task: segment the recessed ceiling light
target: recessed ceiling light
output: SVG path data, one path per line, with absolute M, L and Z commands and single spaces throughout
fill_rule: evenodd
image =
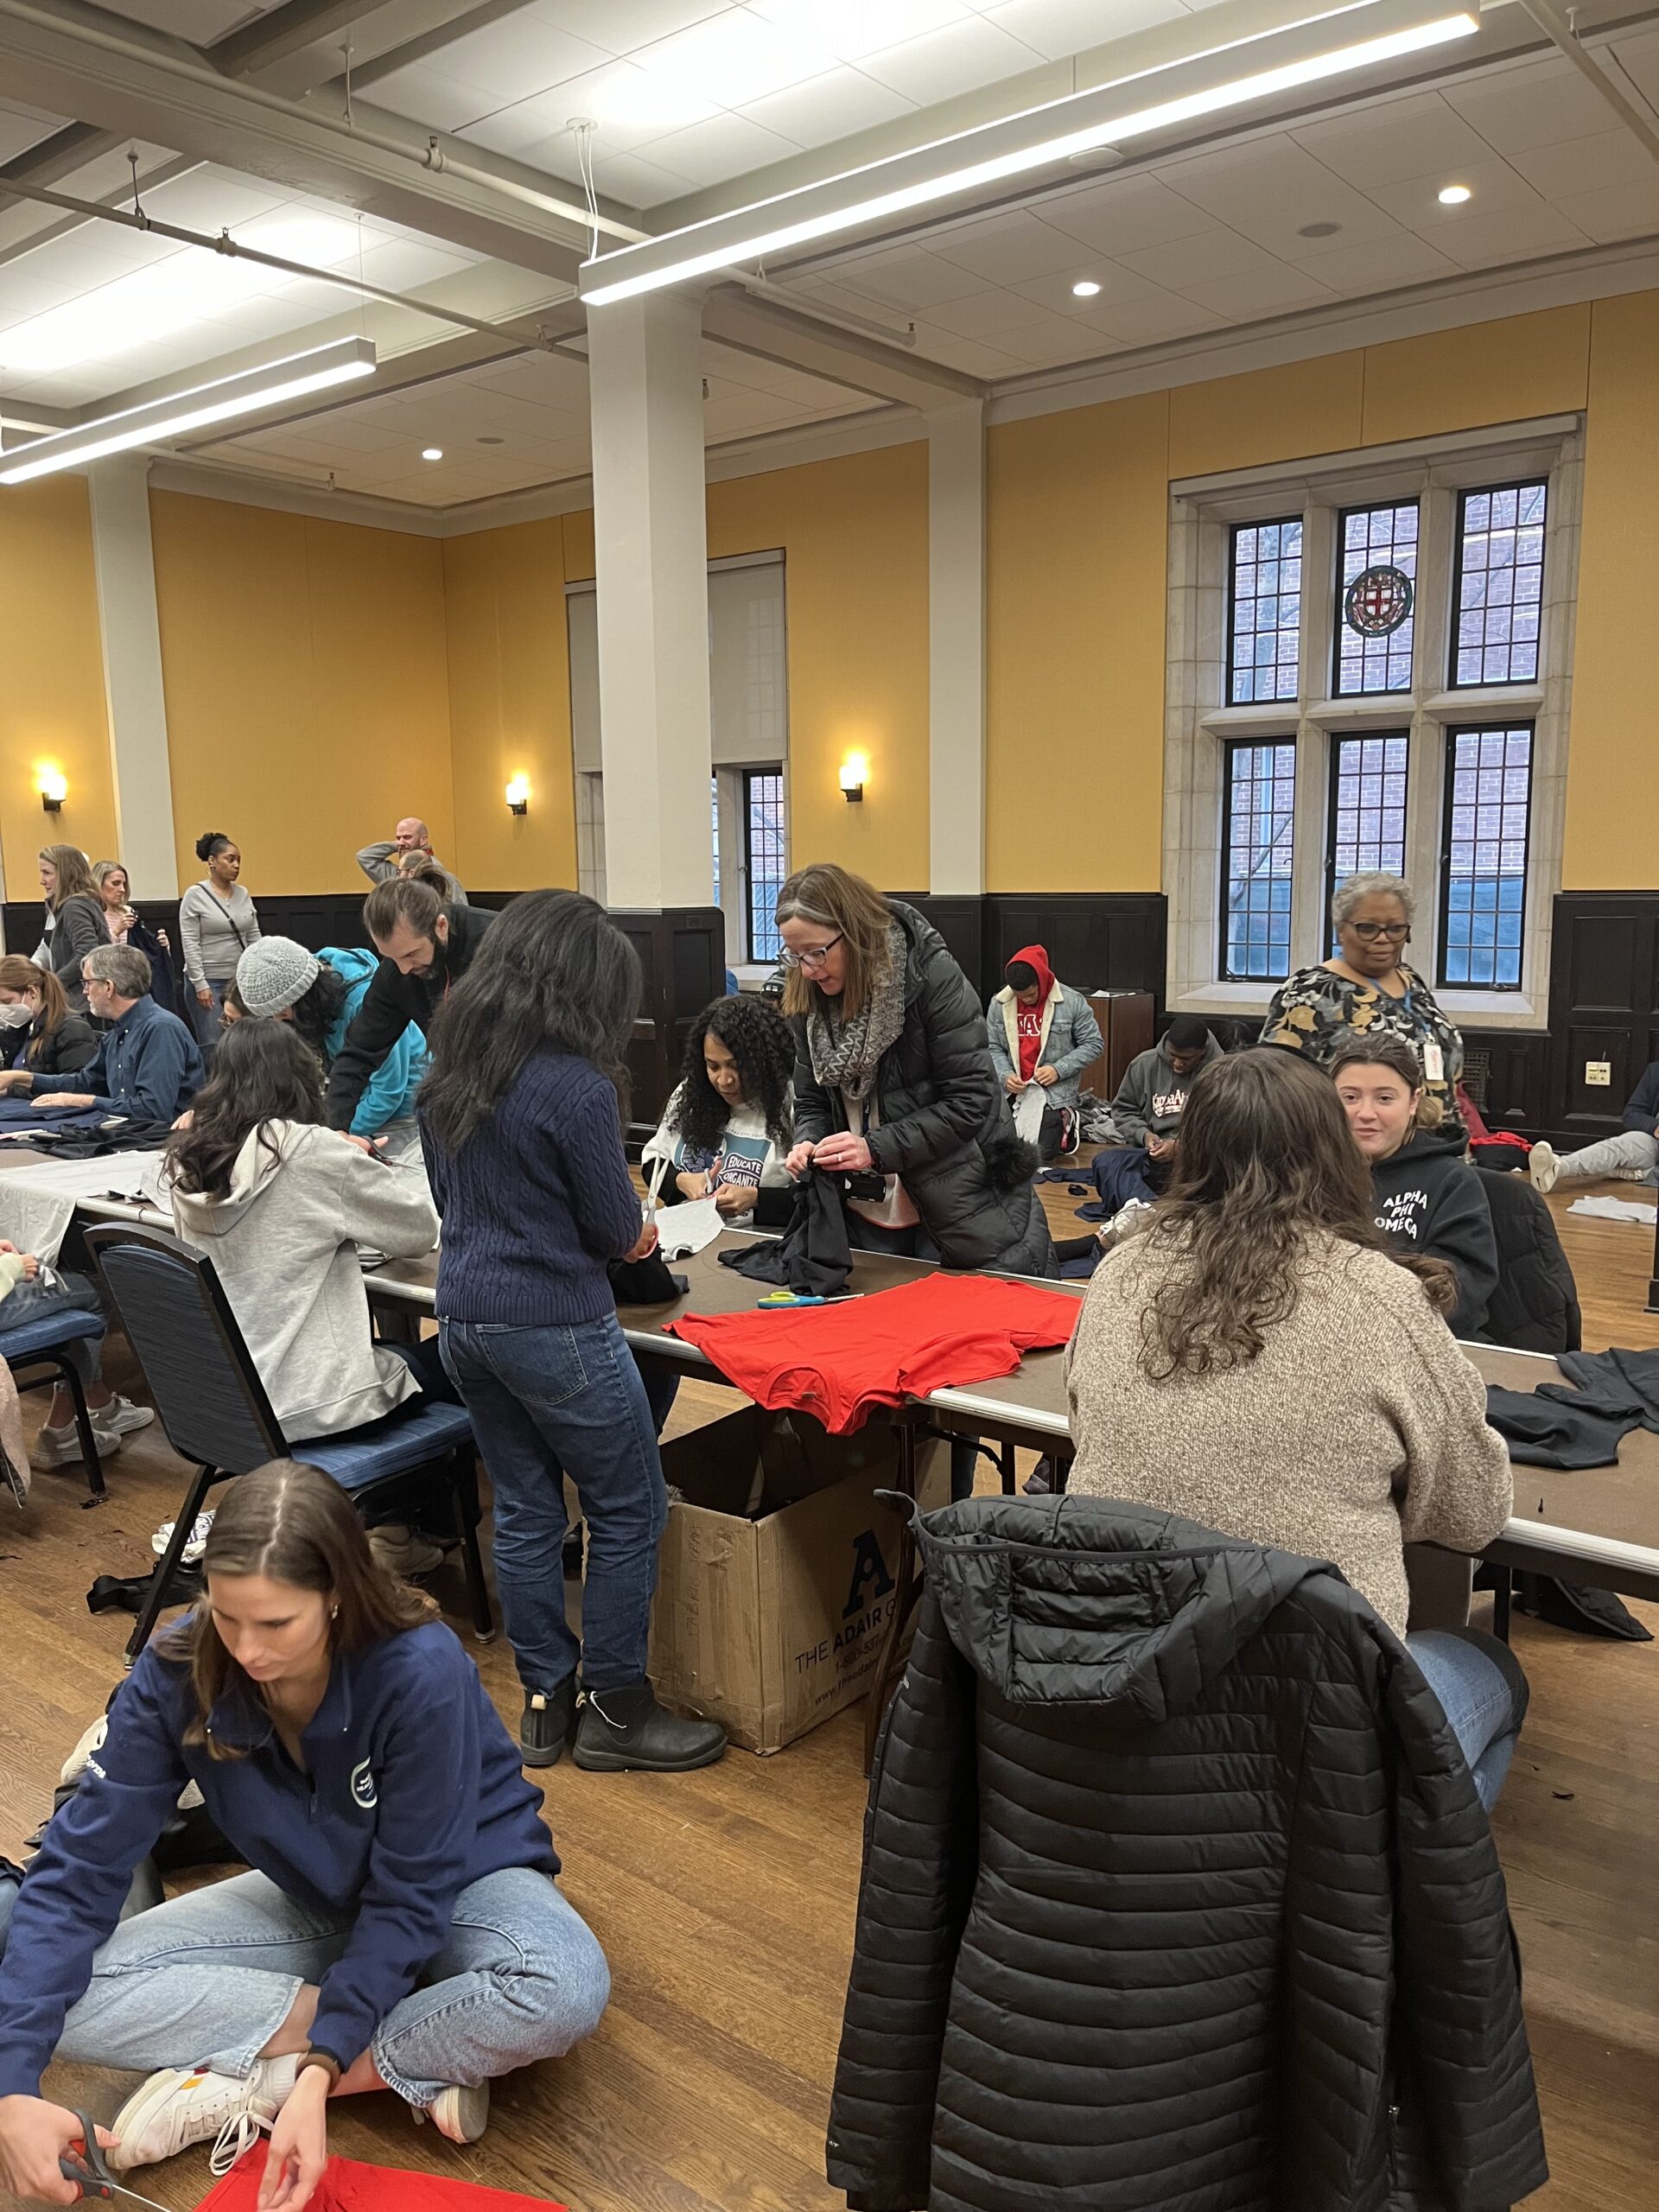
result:
M 505 440 L 499 435 L 480 435 L 476 441 L 479 444 L 486 446 L 499 446 L 504 443 Z
M 1453 184 L 1442 188 L 1438 194 L 1440 203 L 1446 206 L 1457 206 L 1468 202 L 1472 196 L 1471 188 L 1465 185 Z
M 1074 283 L 1071 289 L 1073 296 L 1081 298 L 1090 298 L 1098 295 L 1103 288 L 1097 281 L 1085 279 Z
M 1341 229 L 1340 224 L 1328 220 L 1313 222 L 1300 227 L 1298 235 L 1305 238 L 1323 238 L 1337 234 Z
M 429 447 L 422 450 L 422 460 L 430 462 L 441 461 L 443 457 L 443 449 L 435 447 Z

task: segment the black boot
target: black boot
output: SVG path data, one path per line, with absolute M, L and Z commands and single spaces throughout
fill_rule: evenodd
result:
M 551 1692 L 526 1692 L 519 1738 L 523 1764 L 537 1768 L 550 1767 L 558 1762 L 574 1730 L 576 1707 L 576 1683 L 574 1673 Z
M 619 1688 L 585 1692 L 573 1755 L 575 1765 L 587 1770 L 681 1772 L 704 1767 L 720 1759 L 726 1747 L 725 1732 L 716 1722 L 675 1718 L 658 1704 L 648 1680 Z

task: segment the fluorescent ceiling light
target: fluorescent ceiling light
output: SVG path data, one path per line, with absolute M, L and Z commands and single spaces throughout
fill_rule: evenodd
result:
M 1098 296 L 1103 288 L 1098 281 L 1084 279 L 1075 283 L 1071 288 L 1073 296 L 1079 298 L 1090 298 Z
M 1480 28 L 1473 11 L 1428 16 L 1434 0 L 1341 0 L 1309 18 L 1228 43 L 746 208 L 599 257 L 583 264 L 581 295 L 589 306 L 624 299 L 932 203 L 1109 146 L 1471 35 Z M 1155 79 L 1170 95 L 1153 105 L 1133 105 Z M 1244 56 L 1259 66 L 1239 73 Z
M 377 365 L 374 347 L 368 340 L 356 336 L 201 385 L 38 440 L 0 455 L 0 485 L 17 484 L 66 468 L 81 467 L 109 454 L 138 446 L 159 443 L 187 431 L 340 383 L 373 375 Z

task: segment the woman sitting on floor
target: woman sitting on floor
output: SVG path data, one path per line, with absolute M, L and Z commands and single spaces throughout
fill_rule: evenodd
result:
M 794 1039 L 779 1014 L 763 999 L 724 996 L 703 1009 L 689 1032 L 682 1077 L 642 1155 L 642 1166 L 667 1204 L 712 1196 L 722 1217 L 752 1217 L 760 1226 L 786 1226 L 791 1216 L 793 1185 L 784 1162 L 791 1143 Z M 667 1163 L 666 1177 L 652 1171 L 656 1161 Z
M 1376 1226 L 1396 1251 L 1445 1260 L 1455 1276 L 1459 1299 L 1447 1318 L 1454 1336 L 1466 1339 L 1481 1334 L 1499 1272 L 1492 1219 L 1478 1173 L 1466 1158 L 1466 1136 L 1459 1118 L 1444 1126 L 1441 1105 L 1426 1091 L 1413 1046 L 1400 1035 L 1381 1031 L 1369 1035 L 1351 1034 L 1338 1049 L 1330 1070 L 1355 1142 L 1370 1172 L 1376 1203 Z
M 276 1414 L 289 1443 L 354 1429 L 386 1416 L 422 1393 L 454 1402 L 432 1344 L 386 1345 L 373 1341 L 358 1246 L 367 1246 L 391 1258 L 416 1258 L 435 1245 L 439 1226 L 418 1154 L 399 1163 L 381 1159 L 365 1141 L 324 1128 L 321 1119 L 324 1079 L 321 1065 L 291 1024 L 245 1018 L 224 1031 L 211 1077 L 196 1096 L 188 1123 L 171 1136 L 158 1188 L 181 1238 L 212 1258 Z
M 67 2204 L 80 2193 L 58 2170 L 81 2123 L 39 2090 L 49 2059 L 151 2073 L 102 2135 L 112 2167 L 123 2173 L 213 2139 L 220 2171 L 264 2129 L 273 2136 L 258 2202 L 274 2212 L 302 2212 L 324 2171 L 328 2100 L 389 2088 L 457 2143 L 485 2132 L 490 2079 L 567 2050 L 597 2025 L 609 1992 L 601 1946 L 555 1884 L 560 1864 L 514 1748 L 469 1658 L 429 1600 L 378 1568 L 346 1497 L 319 1470 L 281 1460 L 229 1484 L 204 1550 L 205 1597 L 174 1630 L 148 1646 L 117 1695 L 99 1756 L 50 1826 L 16 1901 L 0 1975 L 0 2184 L 18 2196 Z M 116 1922 L 130 1879 L 189 1781 L 250 1871 Z
M 1257 1049 L 1216 1062 L 1196 1080 L 1183 1120 L 1180 1164 L 1166 1198 L 1103 1260 L 1092 1280 L 1066 1364 L 1076 1458 L 1071 1490 L 1150 1504 L 1241 1539 L 1333 1562 L 1397 1636 L 1406 1636 L 1408 1599 L 1402 1545 L 1410 1540 L 1474 1554 L 1497 1536 L 1512 1509 L 1507 1448 L 1485 1420 L 1485 1387 L 1442 1321 L 1456 1294 L 1451 1271 L 1441 1260 L 1395 1256 L 1375 1226 L 1372 1187 L 1328 1076 L 1289 1053 Z M 1465 1629 L 1412 1633 L 1406 1645 L 1443 1706 L 1486 1808 L 1495 1802 L 1524 1715 L 1527 1685 L 1514 1656 L 1495 1638 Z

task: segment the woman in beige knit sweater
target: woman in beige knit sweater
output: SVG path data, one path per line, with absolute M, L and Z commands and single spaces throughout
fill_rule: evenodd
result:
M 1484 1421 L 1484 1388 L 1441 1318 L 1456 1299 L 1451 1272 L 1439 1261 L 1395 1258 L 1374 1227 L 1371 1189 L 1329 1077 L 1303 1060 L 1263 1049 L 1217 1061 L 1199 1076 L 1186 1103 L 1178 1175 L 1145 1227 L 1108 1254 L 1095 1274 L 1067 1359 L 1075 1460 L 1070 1489 L 1155 1506 L 1243 1539 L 1332 1561 L 1398 1635 L 1405 1636 L 1408 1601 L 1402 1544 L 1410 1540 L 1476 1553 L 1496 1536 L 1510 1512 L 1512 1488 L 1505 1444 Z M 1484 1803 L 1494 1802 L 1526 1707 L 1525 1680 L 1507 1646 L 1468 1630 L 1414 1633 L 1407 1642 L 1462 1743 Z

